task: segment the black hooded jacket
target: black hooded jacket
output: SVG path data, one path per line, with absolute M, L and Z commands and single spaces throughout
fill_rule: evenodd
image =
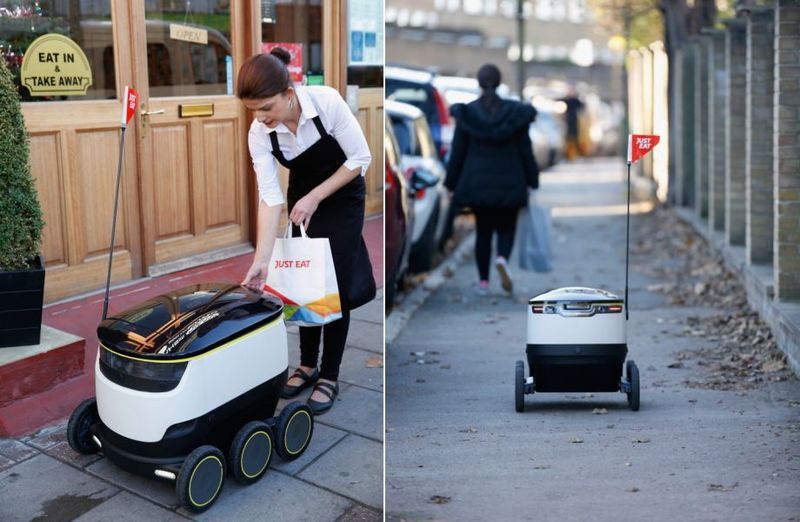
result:
M 535 119 L 536 111 L 532 106 L 509 100 L 500 100 L 497 110 L 492 114 L 487 114 L 479 99 L 469 104 L 457 104 L 452 106 L 451 113 L 457 122 L 447 170 L 446 187 L 453 192 L 455 204 L 462 206 L 522 207 L 527 205 L 527 187 L 538 188 L 539 170 L 533 155 L 532 144 L 528 133 L 531 122 Z

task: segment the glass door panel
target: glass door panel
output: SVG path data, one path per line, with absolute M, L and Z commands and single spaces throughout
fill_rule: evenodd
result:
M 97 0 L 86 2 L 0 0 L 0 59 L 4 60 L 10 71 L 19 90 L 21 100 L 26 102 L 44 101 L 116 99 L 116 77 L 112 27 L 111 0 Z M 23 59 L 31 43 L 39 37 L 52 32 L 69 37 L 82 49 L 91 67 L 92 83 L 84 95 L 32 96 L 27 87 L 20 84 L 20 76 Z M 59 64 L 53 61 L 53 71 Z
M 147 65 L 150 91 L 150 97 L 233 95 L 233 74 L 230 7 L 227 2 L 209 1 L 196 1 L 147 0 L 145 4 Z

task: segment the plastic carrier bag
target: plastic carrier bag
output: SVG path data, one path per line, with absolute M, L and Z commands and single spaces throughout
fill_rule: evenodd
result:
M 545 272 L 552 270 L 552 258 L 550 244 L 550 229 L 551 223 L 550 210 L 537 204 L 535 196 L 531 193 L 528 206 L 521 214 L 521 221 L 519 229 L 519 264 L 521 269 Z
M 342 309 L 333 259 L 328 238 L 308 238 L 304 226 L 300 224 L 300 237 L 291 237 L 292 224 L 288 222 L 284 238 L 276 238 L 264 290 L 279 297 L 284 302 L 284 316 L 286 321 L 302 326 L 317 326 L 329 323 L 342 318 Z

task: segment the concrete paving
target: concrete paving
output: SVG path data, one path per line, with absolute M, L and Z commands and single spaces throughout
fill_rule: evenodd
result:
M 0 521 L 65 520 L 95 521 L 184 520 L 188 519 L 230 521 L 249 520 L 378 521 L 383 517 L 383 334 L 383 299 L 380 291 L 378 298 L 352 314 L 349 342 L 344 355 L 340 376 L 341 391 L 335 408 L 315 419 L 314 436 L 305 454 L 293 462 L 284 462 L 276 456 L 268 473 L 254 485 L 242 487 L 229 476 L 215 505 L 205 513 L 196 515 L 178 508 L 174 485 L 143 478 L 121 470 L 99 455 L 78 455 L 67 445 L 64 421 L 24 437 L 0 439 Z M 289 345 L 291 367 L 299 363 L 298 334 L 290 326 Z M 295 400 L 306 400 L 309 390 Z M 277 407 L 282 408 L 287 401 L 281 401 Z
M 387 350 L 386 514 L 388 520 L 594 520 L 800 520 L 800 383 L 795 379 L 769 383 L 748 391 L 724 391 L 686 387 L 684 381 L 703 379 L 703 367 L 669 368 L 677 351 L 700 349 L 709 339 L 681 336 L 687 316 L 708 315 L 717 310 L 671 306 L 663 294 L 647 290 L 662 282 L 648 275 L 650 259 L 633 257 L 628 330 L 629 358 L 636 361 L 641 371 L 641 411 L 631 412 L 622 393 L 558 393 L 526 395 L 526 412 L 514 412 L 514 362 L 525 359 L 527 298 L 552 288 L 580 285 L 607 289 L 621 295 L 624 288 L 625 192 L 623 163 L 603 160 L 563 165 L 543 175 L 540 203 L 553 209 L 554 271 L 544 274 L 514 270 L 515 296 L 504 296 L 494 273 L 491 297 L 477 297 L 472 289 L 478 274 L 471 258 L 421 306 Z M 632 219 L 633 230 L 647 215 L 635 215 Z M 638 202 L 633 208 L 646 212 L 647 202 Z

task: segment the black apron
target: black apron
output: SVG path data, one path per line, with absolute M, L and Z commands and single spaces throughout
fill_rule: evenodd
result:
M 307 231 L 308 237 L 327 237 L 330 243 L 342 306 L 343 310 L 352 310 L 374 299 L 376 294 L 376 286 L 366 246 L 362 236 L 365 208 L 365 183 L 362 175 L 357 177 L 323 200 L 312 216 Z M 290 214 L 296 202 L 335 173 L 346 161 L 346 155 L 334 137 L 327 133 L 318 114 L 313 121 L 320 135 L 320 139 L 292 160 L 287 160 L 280 149 L 276 132 L 269 132 L 272 148 L 272 153 L 276 160 L 290 171 L 287 195 L 288 210 Z

